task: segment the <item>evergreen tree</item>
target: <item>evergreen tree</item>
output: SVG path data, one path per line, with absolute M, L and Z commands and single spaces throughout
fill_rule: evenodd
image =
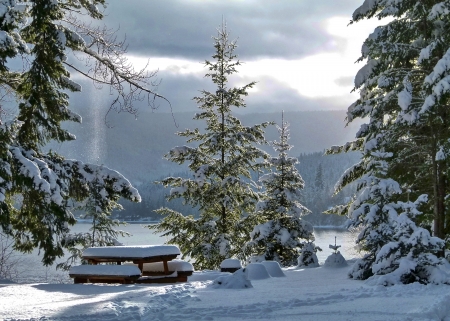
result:
M 63 121 L 81 122 L 81 117 L 69 109 L 69 94 L 81 91 L 81 86 L 73 81 L 68 69 L 101 85 L 108 85 L 117 95 L 110 108 L 134 112 L 133 102 L 147 95 L 150 100 L 157 95 L 151 89 L 151 79 L 154 74 L 134 70 L 125 58 L 126 46 L 123 42 L 117 42 L 115 34 L 106 28 L 92 27 L 88 20 L 101 20 L 103 15 L 97 6 L 105 6 L 105 0 L 79 1 L 56 1 L 50 0 L 30 1 L 0 0 L 0 23 L 1 28 L 0 61 L 0 89 L 2 93 L 11 92 L 18 103 L 16 115 L 8 123 L 0 116 L 0 223 L 4 232 L 13 237 L 16 249 L 27 253 L 38 247 L 43 253 L 43 264 L 50 264 L 58 257 L 63 255 L 63 248 L 71 227 L 75 222 L 71 210 L 88 198 L 95 189 L 93 181 L 97 172 L 101 177 L 102 191 L 102 206 L 121 197 L 134 201 L 140 201 L 139 194 L 121 174 L 111 170 L 73 160 L 67 160 L 57 154 L 44 152 L 43 147 L 50 141 L 62 142 L 75 139 L 76 137 L 60 126 Z M 26 62 L 21 70 L 15 70 L 10 62 L 21 58 Z
M 323 172 L 322 163 L 319 163 L 318 167 L 317 167 L 315 179 L 314 184 L 315 190 L 318 192 L 323 192 L 324 188 Z
M 433 253 L 438 253 L 445 243 L 439 238 L 431 236 L 428 230 L 416 226 L 414 222 L 415 216 L 422 214 L 417 209 L 420 203 L 427 202 L 427 197 L 424 195 L 418 198 L 416 202 L 400 202 L 396 204 L 395 208 L 399 215 L 395 215 L 392 222 L 393 234 L 392 241 L 384 245 L 377 254 L 372 270 L 378 277 L 374 279 L 374 283 L 382 285 L 392 285 L 400 283 L 410 283 L 417 282 L 426 284 L 431 283 L 439 284 L 442 283 L 450 284 L 450 275 L 445 267 L 447 264 L 444 259 L 436 257 Z
M 117 239 L 120 236 L 129 236 L 129 233 L 115 229 L 126 223 L 111 219 L 111 213 L 114 209 L 119 210 L 123 209 L 121 205 L 117 202 L 117 198 L 107 198 L 103 197 L 107 192 L 104 186 L 103 176 L 99 174 L 102 167 L 95 170 L 92 184 L 91 193 L 84 203 L 79 205 L 78 208 L 85 211 L 83 218 L 92 219 L 92 225 L 89 229 L 89 232 L 68 235 L 63 242 L 64 247 L 68 249 L 70 256 L 66 261 L 58 264 L 57 267 L 64 270 L 69 270 L 71 266 L 81 260 L 83 251 L 88 247 L 120 245 Z
M 204 134 L 198 128 L 178 133 L 178 135 L 188 138 L 187 143 L 198 142 L 198 147 L 183 146 L 172 149 L 166 157 L 171 161 L 181 164 L 187 162 L 190 170 L 193 174 L 193 178 L 169 177 L 161 181 L 163 185 L 172 187 L 169 199 L 183 198 L 186 204 L 199 209 L 200 214 L 198 220 L 167 208 L 163 208 L 157 211 L 165 216 L 161 222 L 151 228 L 165 236 L 170 236 L 168 243 L 177 244 L 183 254 L 194 259 L 196 269 L 217 269 L 223 260 L 234 256 L 242 257 L 242 247 L 248 239 L 252 226 L 249 220 L 242 220 L 244 214 L 253 212 L 258 196 L 254 189 L 251 179 L 251 172 L 259 172 L 265 164 L 262 160 L 268 155 L 254 145 L 265 143 L 263 128 L 269 123 L 245 127 L 232 113 L 232 107 L 245 107 L 243 96 L 247 96 L 247 90 L 254 86 L 254 82 L 239 88 L 228 88 L 228 77 L 237 72 L 236 68 L 241 64 L 234 53 L 236 42 L 230 40 L 225 26 L 221 26 L 214 40 L 215 53 L 212 62 L 206 60 L 205 64 L 209 71 L 205 76 L 210 78 L 216 87 L 215 93 L 203 90 L 201 96 L 194 98 L 202 112 L 195 115 L 194 119 L 206 121 L 206 126 Z
M 287 153 L 293 147 L 288 143 L 289 137 L 288 123 L 283 118 L 281 127 L 277 126 L 280 136 L 280 142 L 274 141 L 273 146 L 279 157 L 270 158 L 270 165 L 276 170 L 262 176 L 260 180 L 265 189 L 265 197 L 258 203 L 256 212 L 247 218 L 261 223 L 256 225 L 250 235 L 252 240 L 246 244 L 246 250 L 260 261 L 267 260 L 273 260 L 278 262 L 283 266 L 289 266 L 296 265 L 300 253 L 300 249 L 305 246 L 304 239 L 309 242 L 314 241 L 313 226 L 300 218 L 310 211 L 300 204 L 301 191 L 304 187 L 304 181 L 294 165 L 298 162 L 297 158 L 289 157 Z M 310 262 L 306 260 L 306 265 Z
M 383 251 L 381 255 L 379 251 L 393 243 L 404 244 L 402 239 L 414 225 L 422 236 L 427 234 L 424 228 L 433 223 L 433 234 L 445 239 L 448 213 L 447 195 L 448 191 L 448 163 L 449 115 L 446 111 L 449 97 L 447 57 L 450 3 L 438 1 L 416 1 L 402 2 L 387 0 L 365 1 L 354 13 L 352 23 L 367 18 L 393 16 L 393 20 L 385 25 L 376 28 L 364 43 L 359 61 L 368 60 L 355 77 L 355 90 L 360 89 L 360 98 L 348 108 L 348 121 L 368 117 L 369 122 L 361 126 L 356 141 L 335 150 L 344 151 L 357 149 L 363 152 L 363 161 L 344 174 L 343 185 L 356 180 L 360 183 L 359 194 L 350 205 L 344 208 L 348 215 L 365 226 L 363 230 L 365 236 L 358 238 L 364 243 L 369 254 L 356 264 L 351 276 L 365 279 L 373 273 L 380 274 L 398 269 L 400 257 L 411 257 L 411 253 L 421 253 L 429 258 L 436 254 L 443 255 L 443 247 L 438 248 L 439 242 L 433 240 L 434 246 L 426 246 L 427 237 L 420 238 L 406 251 L 396 251 L 397 261 L 390 260 L 390 267 L 377 268 L 374 264 L 387 254 Z M 406 217 L 401 212 L 402 204 L 414 205 L 417 215 L 407 216 L 411 224 L 398 224 L 399 217 Z M 421 275 L 420 282 L 431 282 L 431 276 L 415 270 L 414 275 Z M 428 195 L 426 202 L 408 203 L 409 198 L 423 199 L 422 194 Z M 408 282 L 415 278 L 401 277 L 401 282 Z M 414 259 L 418 267 L 421 259 L 416 255 Z M 441 266 L 444 262 L 436 260 L 436 265 Z M 387 227 L 380 230 L 377 225 Z M 382 162 L 382 166 L 375 169 Z

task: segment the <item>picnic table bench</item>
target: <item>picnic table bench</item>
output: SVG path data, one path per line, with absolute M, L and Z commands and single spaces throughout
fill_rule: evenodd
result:
M 69 272 L 69 276 L 74 279 L 74 284 L 85 283 L 114 283 L 129 284 L 133 283 L 141 277 L 141 271 L 136 266 L 116 265 L 79 265 L 71 268 Z
M 162 262 L 148 263 L 144 263 L 142 273 L 143 277 L 138 280 L 137 283 L 166 283 L 166 281 L 179 282 L 187 282 L 187 278 L 193 274 L 194 269 L 191 263 L 180 260 L 173 260 L 167 262 L 168 271 L 165 270 L 165 267 Z
M 171 245 L 144 245 L 142 246 L 120 246 L 92 247 L 83 251 L 82 258 L 90 264 L 74 267 L 69 271 L 69 275 L 74 279 L 74 283 L 98 282 L 107 283 L 163 283 L 186 282 L 188 276 L 192 274 L 193 268 L 190 263 L 178 260 L 173 263 L 170 262 L 180 254 L 179 247 Z M 118 265 L 101 265 L 101 263 L 115 263 Z M 134 272 L 126 268 L 135 268 Z M 126 266 L 121 264 L 126 262 Z

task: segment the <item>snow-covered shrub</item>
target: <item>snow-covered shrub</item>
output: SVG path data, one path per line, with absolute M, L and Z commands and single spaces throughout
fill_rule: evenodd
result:
M 213 281 L 212 287 L 216 289 L 221 289 L 219 288 L 228 289 L 240 289 L 251 288 L 253 287 L 250 280 L 248 278 L 246 268 L 235 271 L 233 274 L 220 276 Z
M 340 251 L 335 252 L 337 253 L 333 253 L 329 256 L 327 258 L 324 263 L 324 267 L 329 267 L 333 268 L 336 267 L 343 267 L 348 266 L 348 265 L 345 259 L 340 252 Z
M 300 252 L 300 256 L 298 258 L 297 266 L 302 268 L 307 267 L 309 268 L 318 267 L 319 265 L 318 259 L 316 253 L 319 249 L 320 252 L 322 250 L 318 247 L 312 242 L 303 242 L 303 245 Z

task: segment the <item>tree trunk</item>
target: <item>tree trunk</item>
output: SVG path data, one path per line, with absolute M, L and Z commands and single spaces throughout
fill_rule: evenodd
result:
M 445 197 L 446 193 L 445 184 L 445 176 L 443 172 L 441 164 L 437 161 L 435 159 L 436 152 L 434 151 L 432 159 L 433 177 L 433 184 L 434 214 L 434 218 L 433 235 L 442 239 L 445 240 Z M 437 254 L 440 258 L 445 256 L 445 248 Z

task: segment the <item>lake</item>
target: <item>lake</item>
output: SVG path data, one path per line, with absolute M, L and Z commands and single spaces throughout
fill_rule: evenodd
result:
M 43 267 L 40 261 L 41 256 L 37 250 L 30 254 L 19 254 L 21 262 L 18 268 L 20 275 L 17 281 L 21 283 L 64 283 L 71 282 L 67 272 L 61 271 L 57 271 L 54 266 L 48 267 Z M 314 232 L 316 239 L 315 244 L 323 250 L 317 253 L 319 263 L 323 264 L 326 258 L 334 251 L 328 248 L 330 244 L 334 245 L 336 236 L 338 246 L 341 245 L 340 252 L 347 259 L 353 258 L 358 256 L 354 242 L 356 235 L 343 229 L 314 227 Z M 121 229 L 131 234 L 131 237 L 120 237 L 119 241 L 125 245 L 156 245 L 164 243 L 167 240 L 159 235 L 154 234 L 144 226 L 148 224 L 138 224 L 134 223 L 121 227 Z M 72 227 L 73 233 L 85 232 L 90 228 L 90 224 L 79 223 Z M 57 262 L 64 261 L 60 258 Z

